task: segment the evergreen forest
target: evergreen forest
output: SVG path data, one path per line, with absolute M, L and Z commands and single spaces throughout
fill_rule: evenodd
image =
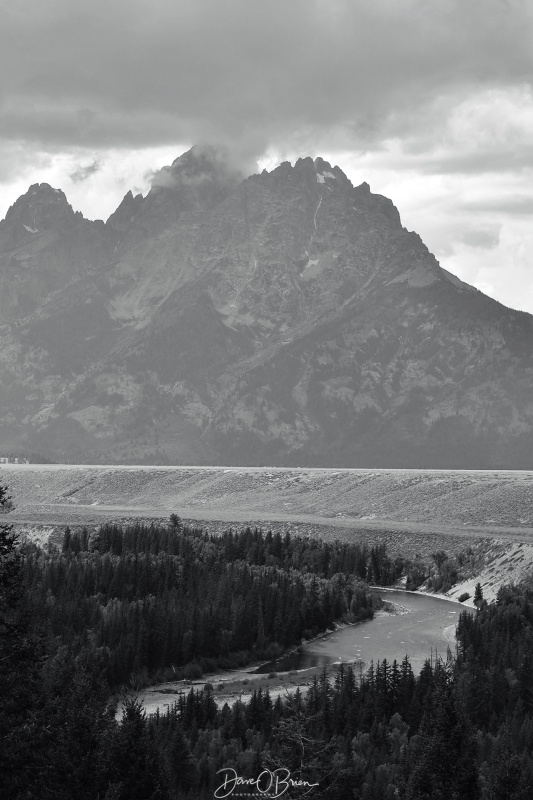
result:
M 457 652 L 444 660 L 428 660 L 419 675 L 414 674 L 407 657 L 400 663 L 377 662 L 364 675 L 349 665 L 340 665 L 332 681 L 324 670 L 305 695 L 298 690 L 273 698 L 267 690 L 256 689 L 248 700 L 219 706 L 207 673 L 268 659 L 342 621 L 352 623 L 371 617 L 380 602 L 369 589 L 369 583 L 393 584 L 406 569 L 401 559 L 390 560 L 384 547 L 368 547 L 247 529 L 218 536 L 183 526 L 175 516 L 165 525 L 103 526 L 96 532 L 66 530 L 61 546 L 44 549 L 20 543 L 8 524 L 0 525 L 0 796 L 25 800 L 189 800 L 242 795 L 377 800 L 524 800 L 533 796 L 533 583 L 502 588 L 495 603 L 479 602 L 475 615 L 461 614 L 457 630 Z M 121 690 L 171 678 L 202 678 L 206 681 L 187 690 L 163 713 L 148 717 L 133 694 L 125 695 L 121 719 L 116 714 L 116 696 Z M 231 778 L 262 781 L 232 788 Z M 9 503 L 7 490 L 0 486 L 0 507 Z

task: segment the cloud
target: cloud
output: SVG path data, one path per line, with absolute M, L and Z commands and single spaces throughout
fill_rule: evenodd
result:
M 533 282 L 531 278 L 531 253 L 533 249 L 533 234 L 528 220 L 514 220 L 509 224 L 503 224 L 498 244 L 494 247 L 472 246 L 470 242 L 466 243 L 456 242 L 454 252 L 442 260 L 443 266 L 464 280 L 508 306 L 525 311 L 533 312 Z
M 405 136 L 429 115 L 437 113 L 435 98 L 445 107 L 485 87 L 527 84 L 532 73 L 533 57 L 530 45 L 531 7 L 520 0 L 440 0 L 439 4 L 420 0 L 353 0 L 224 0 L 76 0 L 50 0 L 45 5 L 35 0 L 17 0 L 0 18 L 0 61 L 2 80 L 2 137 L 39 142 L 42 147 L 156 146 L 176 141 L 220 141 L 257 157 L 270 145 L 307 149 L 325 144 L 376 148 L 384 137 Z
M 2 211 L 33 183 L 44 181 L 64 190 L 73 206 L 89 217 L 108 217 L 128 189 L 146 192 L 151 182 L 172 181 L 172 170 L 158 171 L 195 143 L 225 145 L 230 165 L 246 174 L 299 156 L 320 155 L 342 167 L 355 185 L 368 180 L 373 190 L 390 197 L 399 208 L 404 226 L 417 231 L 444 266 L 468 282 L 491 286 L 504 302 L 533 310 L 533 288 L 529 253 L 533 251 L 528 216 L 532 210 L 531 180 L 533 168 L 533 5 L 527 0 L 205 0 L 23 0 L 0 2 L 0 175 Z M 85 172 L 98 161 L 99 171 Z
M 501 226 L 495 226 L 491 229 L 479 229 L 471 228 L 465 231 L 460 238 L 461 242 L 471 247 L 486 249 L 492 249 L 498 246 L 500 239 Z
M 43 153 L 28 147 L 4 147 L 0 144 L 0 219 L 4 217 L 8 207 L 34 183 L 47 183 L 64 191 L 70 204 L 90 219 L 106 219 L 117 207 L 128 190 L 145 193 L 149 190 L 151 181 L 146 177 L 149 172 L 170 163 L 186 148 L 174 145 L 170 147 L 131 149 L 120 148 L 107 150 L 98 157 L 99 169 L 91 174 L 90 180 L 75 180 L 78 171 L 86 165 L 91 166 L 95 160 L 94 149 L 76 148 L 72 151 Z
M 80 166 L 75 169 L 69 176 L 74 183 L 78 183 L 86 181 L 91 176 L 99 171 L 101 167 L 99 160 L 94 160 L 92 163 L 85 166 Z
M 251 163 L 245 166 L 241 163 L 242 159 L 237 159 L 231 149 L 223 145 L 200 144 L 193 147 L 191 151 L 194 155 L 191 171 L 187 158 L 180 158 L 179 163 L 174 163 L 170 166 L 166 165 L 159 170 L 146 173 L 145 178 L 150 181 L 152 188 L 196 187 L 210 183 L 214 180 L 226 183 L 230 180 L 236 183 L 242 180 L 254 171 Z
M 531 216 L 533 213 L 533 194 L 509 196 L 497 197 L 490 197 L 466 203 L 465 206 L 470 212 L 482 213 L 493 212 L 515 216 Z

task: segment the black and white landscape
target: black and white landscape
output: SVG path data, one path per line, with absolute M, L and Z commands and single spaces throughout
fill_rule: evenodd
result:
M 0 1 L 0 796 L 9 800 L 202 800 L 240 797 L 330 800 L 529 800 L 533 795 L 533 197 L 533 13 L 527 0 L 97 0 Z

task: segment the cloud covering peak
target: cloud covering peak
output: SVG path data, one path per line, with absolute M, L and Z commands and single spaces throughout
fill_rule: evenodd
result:
M 323 155 L 332 163 L 339 164 L 355 184 L 367 179 L 374 190 L 393 198 L 408 226 L 417 230 L 447 268 L 471 282 L 488 287 L 501 301 L 533 310 L 533 286 L 528 253 L 533 252 L 533 235 L 525 220 L 533 201 L 533 5 L 527 0 L 219 0 L 19 0 L 0 0 L 0 183 L 5 210 L 31 183 L 44 180 L 61 186 L 86 215 L 105 217 L 114 210 L 127 189 L 146 193 L 150 177 L 193 144 L 214 143 L 224 148 L 232 165 L 244 175 L 301 156 Z M 515 275 L 518 288 L 509 279 L 509 270 Z

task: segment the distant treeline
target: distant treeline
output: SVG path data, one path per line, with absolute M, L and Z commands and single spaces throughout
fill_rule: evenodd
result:
M 215 537 L 200 530 L 184 528 L 176 522 L 166 527 L 136 525 L 123 528 L 106 524 L 95 534 L 66 530 L 61 551 L 29 548 L 25 560 L 28 611 L 37 629 L 78 652 L 90 643 L 104 658 L 109 685 L 177 677 L 198 677 L 205 670 L 240 666 L 254 659 L 271 659 L 291 646 L 333 627 L 336 619 L 354 623 L 372 616 L 381 599 L 370 593 L 364 579 L 391 584 L 401 573 L 401 562 L 389 560 L 384 546 L 371 547 L 334 543 L 248 529 Z
M 52 464 L 57 463 L 42 453 L 31 451 L 18 451 L 13 451 L 0 452 L 0 457 L 5 457 L 8 461 L 8 463 L 16 463 L 17 458 L 19 463 L 27 462 L 33 464 Z

